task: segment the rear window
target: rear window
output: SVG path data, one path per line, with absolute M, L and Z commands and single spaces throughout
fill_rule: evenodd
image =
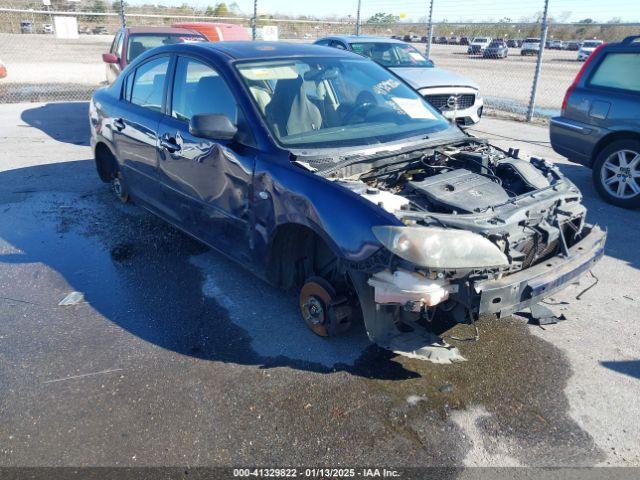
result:
M 599 46 L 602 42 L 589 41 L 585 41 L 582 46 L 588 48 L 594 48 Z
M 205 41 L 202 36 L 194 34 L 134 34 L 129 36 L 127 54 L 127 62 L 129 63 L 146 51 L 159 46 L 168 45 L 185 42 L 196 42 Z
M 540 39 L 536 38 L 528 38 L 524 40 L 524 42 L 529 43 L 540 43 Z
M 636 93 L 640 93 L 640 75 L 637 74 L 640 72 L 640 53 L 608 53 L 603 59 L 591 78 L 590 85 L 595 86 L 630 91 Z

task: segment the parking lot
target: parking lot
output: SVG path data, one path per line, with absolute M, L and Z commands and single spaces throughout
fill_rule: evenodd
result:
M 0 165 L 0 386 L 0 463 L 4 465 L 226 465 L 543 466 L 640 465 L 640 326 L 638 322 L 640 255 L 634 241 L 640 237 L 640 212 L 611 207 L 596 196 L 588 169 L 565 162 L 549 149 L 547 128 L 485 117 L 470 133 L 555 161 L 583 192 L 589 220 L 608 229 L 607 255 L 593 271 L 599 283 L 576 300 L 576 296 L 595 280 L 588 276 L 553 299 L 551 307 L 568 320 L 544 328 L 527 324 L 527 318 L 481 319 L 479 342 L 455 342 L 468 362 L 441 366 L 397 356 L 369 344 L 362 325 L 331 341 L 314 336 L 302 323 L 295 298 L 268 285 L 220 255 L 204 247 L 134 205 L 120 205 L 98 179 L 91 158 L 86 102 L 0 105 L 0 136 L 4 144 Z M 446 69 L 464 63 L 486 66 L 487 77 L 530 68 L 534 59 L 511 58 L 501 64 L 469 58 L 450 47 L 436 47 L 433 58 Z M 83 292 L 86 301 L 74 306 L 57 306 L 71 291 Z M 576 66 L 559 53 L 557 67 L 569 79 Z M 85 52 L 99 55 L 104 45 L 89 40 Z M 463 324 L 444 335 L 470 333 Z
M 20 49 L 3 48 L 0 57 L 7 65 L 9 76 L 0 82 L 0 98 L 15 98 L 27 100 L 87 99 L 92 90 L 105 81 L 105 66 L 101 61 L 101 54 L 108 50 L 113 37 L 109 35 L 81 35 L 78 40 L 60 40 L 51 35 L 0 34 L 0 45 L 20 45 Z M 437 66 L 467 76 L 479 84 L 487 105 L 495 109 L 521 114 L 525 112 L 529 101 L 536 60 L 536 56 L 520 56 L 520 49 L 511 49 L 508 59 L 485 59 L 480 56 L 467 56 L 467 46 L 434 44 L 432 48 L 432 58 Z M 568 51 L 546 50 L 537 99 L 538 113 L 543 116 L 550 116 L 559 110 L 565 92 L 582 64 L 576 60 L 576 52 Z M 414 44 L 422 52 L 426 44 Z M 26 57 L 24 51 L 30 52 Z

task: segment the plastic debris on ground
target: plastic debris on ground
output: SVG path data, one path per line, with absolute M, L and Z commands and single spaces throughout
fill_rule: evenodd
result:
M 84 295 L 82 292 L 74 291 L 70 293 L 58 303 L 59 306 L 70 306 L 75 305 L 84 301 Z

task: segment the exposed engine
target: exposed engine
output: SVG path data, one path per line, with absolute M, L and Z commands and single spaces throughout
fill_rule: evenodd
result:
M 352 165 L 342 171 L 334 168 L 327 177 L 332 177 L 343 186 L 359 194 L 400 218 L 404 223 L 440 226 L 469 230 L 487 237 L 505 253 L 511 262 L 510 271 L 518 270 L 543 260 L 569 247 L 580 237 L 585 212 L 579 191 L 552 165 L 540 159 L 521 160 L 518 151 L 504 151 L 480 141 L 468 141 L 460 144 L 420 151 L 413 155 L 402 155 L 395 157 L 400 161 L 380 162 L 380 166 L 361 171 Z
M 455 213 L 462 212 L 469 213 L 483 209 L 506 202 L 510 198 L 505 189 L 491 178 L 462 168 L 460 169 L 450 170 L 416 181 L 412 180 L 407 182 L 406 190 L 417 203 L 423 205 L 433 211 L 438 210 Z

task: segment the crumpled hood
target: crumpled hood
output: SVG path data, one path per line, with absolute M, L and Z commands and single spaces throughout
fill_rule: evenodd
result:
M 409 67 L 407 68 L 392 68 L 391 70 L 405 80 L 414 88 L 419 89 L 427 87 L 456 86 L 464 86 L 479 89 L 478 85 L 468 78 L 447 70 L 438 68 L 415 68 Z

